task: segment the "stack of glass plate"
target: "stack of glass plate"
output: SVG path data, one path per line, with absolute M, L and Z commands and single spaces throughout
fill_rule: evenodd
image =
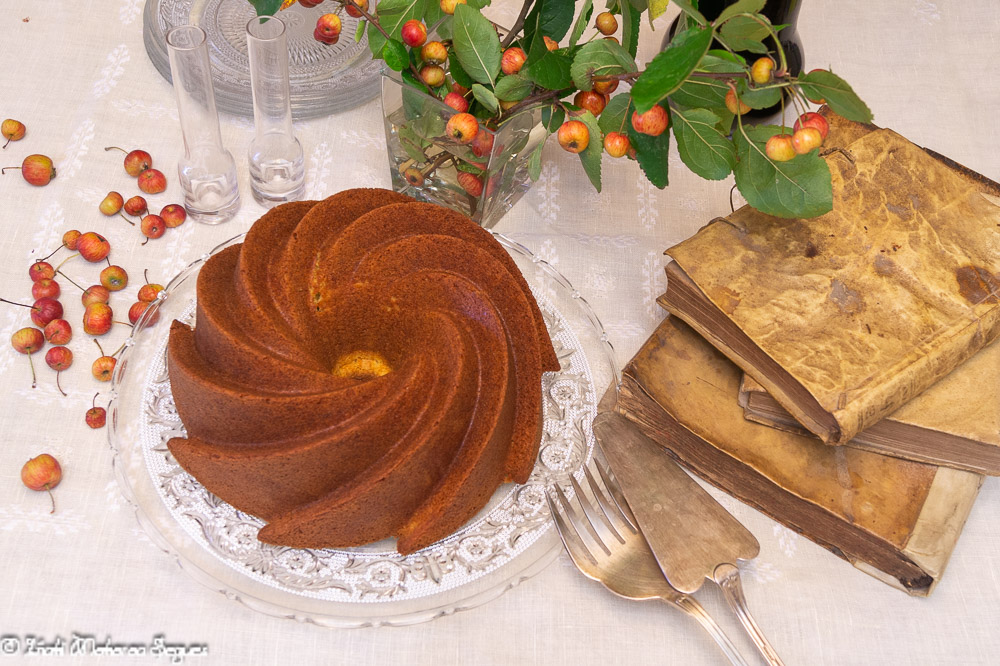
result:
M 322 116 L 351 108 L 372 98 L 378 93 L 381 63 L 371 58 L 366 37 L 356 43 L 354 36 L 358 21 L 344 14 L 342 37 L 336 45 L 326 45 L 312 38 L 316 19 L 334 7 L 333 3 L 325 3 L 313 8 L 303 8 L 298 3 L 278 14 L 287 25 L 292 113 L 298 119 Z M 245 31 L 246 24 L 256 13 L 248 0 L 147 0 L 143 15 L 145 47 L 152 62 L 164 77 L 171 80 L 165 33 L 177 25 L 196 24 L 207 32 L 217 104 L 220 110 L 238 115 L 253 116 Z

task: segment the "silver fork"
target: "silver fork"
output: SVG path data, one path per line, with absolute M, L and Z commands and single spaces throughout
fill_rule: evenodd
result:
M 607 494 L 598 483 L 589 466 L 584 466 L 584 473 L 598 507 L 594 507 L 575 478 L 571 476 L 570 481 L 583 514 L 577 512 L 561 488 L 556 485 L 545 494 L 560 537 L 577 568 L 586 576 L 601 583 L 612 592 L 627 599 L 640 600 L 659 599 L 680 609 L 696 620 L 709 633 L 732 664 L 739 666 L 748 665 L 731 641 L 697 600 L 672 588 L 662 572 L 616 482 L 604 466 L 595 460 L 593 464 L 607 489 Z

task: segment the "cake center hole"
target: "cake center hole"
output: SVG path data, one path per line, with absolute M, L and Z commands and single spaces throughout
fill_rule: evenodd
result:
M 346 354 L 337 359 L 331 373 L 337 377 L 361 380 L 374 378 L 383 376 L 391 372 L 392 368 L 382 355 L 373 351 L 355 351 Z

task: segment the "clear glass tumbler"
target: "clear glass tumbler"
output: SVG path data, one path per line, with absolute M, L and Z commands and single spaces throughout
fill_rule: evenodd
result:
M 178 164 L 179 177 L 185 198 L 184 204 L 193 220 L 208 224 L 217 224 L 230 220 L 239 209 L 240 203 L 235 161 L 222 144 L 207 47 L 206 34 L 199 26 L 183 25 L 171 29 L 166 35 L 173 84 L 177 97 L 179 115 L 184 145 L 184 155 Z
M 300 200 L 303 194 L 305 175 L 303 149 L 293 133 L 289 86 L 288 50 L 285 23 L 273 16 L 260 16 L 250 19 L 246 26 L 255 126 L 255 135 L 249 146 L 249 168 L 252 192 L 256 201 L 267 208 L 288 201 Z

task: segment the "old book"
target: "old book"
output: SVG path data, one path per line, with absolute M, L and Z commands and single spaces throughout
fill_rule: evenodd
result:
M 760 383 L 796 420 L 828 444 L 842 444 L 908 402 L 1000 334 L 1000 186 L 920 148 L 890 130 L 858 125 L 831 116 L 833 124 L 827 145 L 839 149 L 826 157 L 833 179 L 834 211 L 814 219 L 790 220 L 768 217 L 747 206 L 706 226 L 689 239 L 669 249 L 668 286 L 659 303 L 691 325 Z
M 671 451 L 680 462 L 707 481 L 851 562 L 854 566 L 913 595 L 927 595 L 941 577 L 984 477 L 970 472 L 909 461 L 849 447 L 829 447 L 814 437 L 804 437 L 747 421 L 735 399 L 741 376 L 740 369 L 678 318 L 668 316 L 627 365 L 616 409 L 639 425 L 652 438 Z
M 1000 341 L 992 343 L 896 411 L 856 435 L 847 445 L 889 455 L 991 475 L 1000 475 Z M 740 386 L 738 399 L 747 420 L 807 436 L 812 434 L 803 427 L 756 381 L 744 373 Z

